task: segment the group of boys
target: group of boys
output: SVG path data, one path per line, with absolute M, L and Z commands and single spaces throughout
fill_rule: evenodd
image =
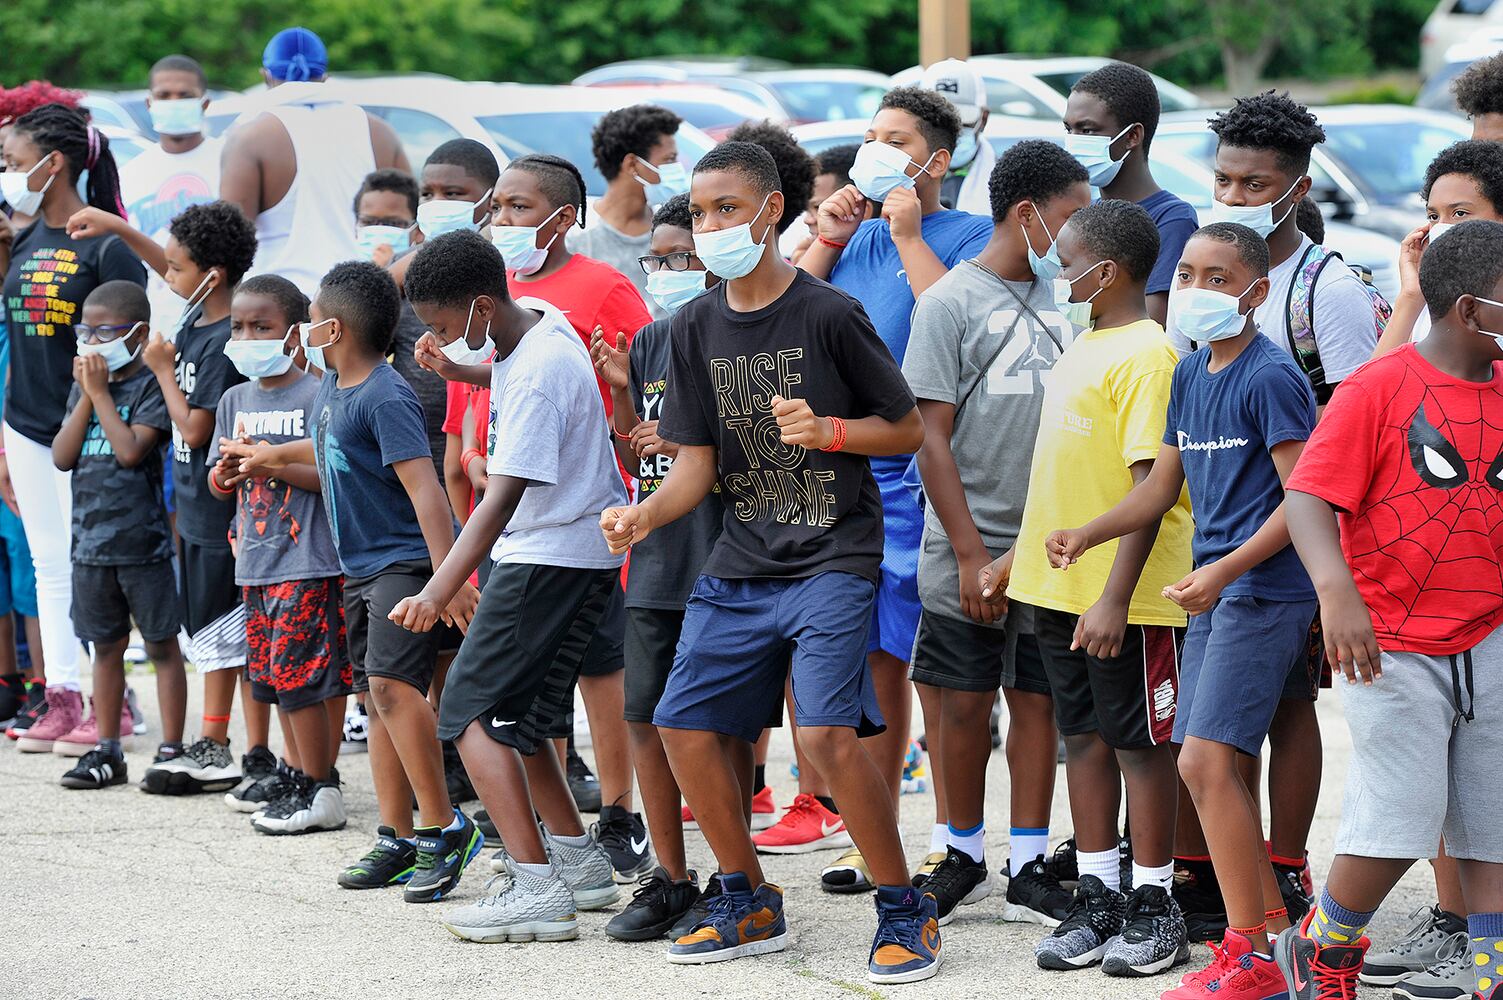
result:
M 1191 940 L 1216 942 L 1211 963 L 1163 993 L 1170 1000 L 1354 997 L 1359 976 L 1419 997 L 1503 996 L 1503 844 L 1489 819 L 1488 762 L 1501 736 L 1482 685 L 1503 616 L 1503 149 L 1484 140 L 1496 109 L 1476 108 L 1478 139 L 1443 152 L 1425 182 L 1431 220 L 1405 243 L 1405 287 L 1393 311 L 1299 224 L 1319 122 L 1285 94 L 1261 93 L 1216 116 L 1215 202 L 1208 225 L 1154 181 L 1147 157 L 1160 116 L 1152 77 L 1116 62 L 1079 80 L 1065 110 L 1066 144 L 1027 140 L 1005 151 L 988 173 L 989 218 L 943 207 L 963 137 L 984 128 L 984 90 L 963 63 L 885 95 L 860 148 L 809 159 L 781 128 L 745 125 L 686 172 L 676 157 L 677 117 L 659 108 L 626 108 L 596 128 L 596 164 L 611 186 L 588 218 L 583 178 L 567 160 L 532 154 L 501 170 L 480 144 L 457 139 L 436 149 L 417 180 L 388 169 L 365 178 L 351 220 L 364 256 L 325 273 L 311 301 L 283 276 L 255 275 L 256 227 L 224 200 L 186 207 L 155 237 L 98 208 L 74 216 L 71 233 L 118 236 L 189 306 L 168 333 L 138 283 L 106 281 L 84 302 L 69 407 L 52 459 L 73 474 L 74 603 L 94 657 L 93 711 L 53 706 L 22 740 L 81 746 L 64 786 L 96 789 L 127 781 L 124 653 L 133 621 L 156 665 L 163 743 L 141 784 L 157 794 L 223 790 L 263 834 L 341 829 L 347 821 L 336 763 L 347 695 L 363 692 L 380 825 L 374 846 L 338 876 L 347 889 L 400 885 L 410 902 L 445 899 L 490 838 L 498 890 L 444 915 L 445 928 L 469 941 L 558 941 L 578 936 L 577 911 L 615 903 L 619 882 L 641 881 L 606 933 L 629 942 L 669 937 L 668 961 L 703 965 L 787 948 L 783 890 L 765 879 L 758 852 L 848 846 L 820 879 L 831 892 L 874 891 L 877 919 L 867 973 L 878 984 L 926 980 L 940 970 L 942 928 L 993 892 L 983 809 L 996 692 L 1006 702 L 1011 793 L 1004 918 L 1049 928 L 1034 950 L 1039 968 L 1151 977 L 1189 962 Z M 1344 676 L 1353 757 L 1331 878 L 1315 897 L 1305 851 L 1320 775 L 1314 704 L 1324 666 Z M 1461 897 L 1385 955 L 1366 957 L 1371 916 L 1412 861 L 1454 858 Z M 896 822 L 913 684 L 919 694 L 936 795 L 929 854 L 911 869 Z M 755 748 L 786 702 L 799 756 L 800 795 L 778 825 L 753 836 L 764 785 Z M 585 827 L 566 763 L 576 686 L 586 698 L 606 798 L 598 826 Z M 186 747 L 183 629 L 205 683 L 203 731 Z M 1062 742 L 1074 837 L 1050 856 L 1050 808 Z M 450 793 L 441 741 L 453 744 L 485 812 L 467 817 Z M 716 862 L 703 884 L 689 864 L 682 830 L 692 817 Z M 226 732 L 240 685 L 252 756 L 237 768 Z M 1270 839 L 1263 836 L 1258 757 L 1272 738 Z M 163 446 L 171 439 L 176 544 L 163 501 Z M 802 212 L 810 233 L 788 259 L 777 242 Z M 434 415 L 414 389 L 442 382 L 445 413 Z M 284 752 L 269 753 L 270 705 L 277 706 Z M 1389 736 L 1394 717 L 1422 728 L 1398 745 Z M 631 813 L 633 769 L 646 817 Z

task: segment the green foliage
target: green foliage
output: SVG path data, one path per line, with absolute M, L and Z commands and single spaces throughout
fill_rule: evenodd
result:
M 1333 92 L 1326 99 L 1325 103 L 1336 104 L 1412 104 L 1418 94 L 1418 89 L 1411 86 L 1404 86 L 1391 81 L 1385 81 Z
M 917 0 L 487 0 L 5 0 L 0 5 L 0 36 L 8 40 L 0 84 L 13 85 L 38 76 L 69 86 L 141 87 L 155 57 L 181 51 L 203 61 L 215 86 L 238 89 L 257 81 L 261 48 L 276 29 L 303 23 L 325 38 L 335 70 L 432 71 L 468 79 L 562 82 L 595 65 L 622 59 L 665 54 L 756 54 L 801 63 L 842 63 L 895 71 L 917 62 Z M 1416 64 L 1418 31 L 1432 0 L 972 0 L 973 51 L 1102 54 L 1128 58 L 1190 84 L 1219 78 L 1227 52 L 1257 55 L 1258 41 L 1268 37 L 1269 75 L 1325 76 Z

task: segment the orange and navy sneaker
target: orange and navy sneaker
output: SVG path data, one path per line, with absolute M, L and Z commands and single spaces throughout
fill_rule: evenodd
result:
M 921 981 L 935 976 L 940 968 L 941 946 L 937 902 L 933 896 L 908 886 L 880 886 L 877 891 L 878 926 L 869 960 L 868 977 L 874 983 L 901 983 Z
M 780 887 L 764 883 L 753 892 L 745 873 L 724 873 L 720 876 L 721 894 L 709 901 L 706 915 L 688 933 L 671 943 L 667 957 L 669 962 L 676 964 L 707 964 L 780 951 L 787 947 L 787 931 L 783 911 L 783 894 Z

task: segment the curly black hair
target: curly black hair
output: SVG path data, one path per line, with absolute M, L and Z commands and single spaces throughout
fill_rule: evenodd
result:
M 581 227 L 585 226 L 586 204 L 586 190 L 582 176 L 577 168 L 567 159 L 551 154 L 529 154 L 513 160 L 508 164 L 508 170 L 515 169 L 529 173 L 536 177 L 539 189 L 555 209 L 572 204 L 577 210 L 577 224 Z
M 243 280 L 235 289 L 235 294 L 259 295 L 271 299 L 281 309 L 284 319 L 284 329 L 292 324 L 308 322 L 310 301 L 293 282 L 279 275 L 271 274 L 260 274 Z
M 17 134 L 27 136 L 44 158 L 54 150 L 61 154 L 67 166 L 66 180 L 71 186 L 87 172 L 87 204 L 123 218 L 127 215 L 121 196 L 118 170 L 107 136 L 90 124 L 84 111 L 51 102 L 34 109 L 16 119 L 12 130 Z
M 1102 199 L 1076 212 L 1066 225 L 1075 239 L 1094 259 L 1114 261 L 1133 282 L 1142 283 L 1147 281 L 1157 260 L 1160 243 L 1157 227 L 1146 210 L 1134 202 L 1118 199 Z
M 1231 108 L 1212 117 L 1208 122 L 1210 130 L 1218 136 L 1219 144 L 1239 148 L 1273 150 L 1281 169 L 1291 176 L 1301 176 L 1308 172 L 1312 147 L 1325 141 L 1325 131 L 1305 106 L 1294 101 L 1288 94 L 1270 89 L 1252 97 L 1237 98 Z
M 383 356 L 390 353 L 401 308 L 401 293 L 387 270 L 367 261 L 346 261 L 337 264 L 323 277 L 315 300 L 327 318 L 336 318 L 372 355 Z
M 234 286 L 251 267 L 257 251 L 257 239 L 254 223 L 247 219 L 236 204 L 221 200 L 188 207 L 171 220 L 168 227 L 169 232 L 201 269 L 224 267 L 229 285 Z
M 150 69 L 148 76 L 148 87 L 158 72 L 186 72 L 195 74 L 201 92 L 207 89 L 207 79 L 204 71 L 200 63 L 188 56 L 180 54 L 170 54 L 157 60 Z
M 407 200 L 411 214 L 415 219 L 420 199 L 420 194 L 417 182 L 411 174 L 397 168 L 382 168 L 367 174 L 363 179 L 353 201 L 353 210 L 357 217 L 360 215 L 359 207 L 362 196 L 370 191 L 389 192 L 402 196 Z
M 772 156 L 776 164 L 785 203 L 784 212 L 776 228 L 780 235 L 805 211 L 811 198 L 816 170 L 814 160 L 798 143 L 785 127 L 765 120 L 760 122 L 745 122 L 735 128 L 726 136 L 727 140 L 751 142 L 761 146 Z
M 1306 197 L 1297 202 L 1295 211 L 1296 227 L 1315 244 L 1323 244 L 1325 235 L 1325 220 L 1318 204 L 1314 198 Z
M 1449 312 L 1461 295 L 1468 294 L 1482 298 L 1494 298 L 1494 291 L 1503 275 L 1503 223 L 1477 219 L 1460 223 L 1442 239 L 1431 242 L 1421 258 L 1419 277 L 1420 288 L 1432 319 L 1439 319 Z
M 1427 168 L 1422 188 L 1422 196 L 1428 201 L 1432 187 L 1439 178 L 1451 174 L 1471 176 L 1480 191 L 1499 215 L 1503 217 L 1503 144 L 1482 140 L 1465 140 L 1454 143 L 1440 152 Z
M 83 306 L 94 306 L 108 310 L 112 318 L 126 324 L 149 323 L 151 319 L 150 303 L 144 288 L 140 284 L 127 280 L 113 280 L 102 283 L 94 288 L 85 299 Z
M 758 144 L 746 142 L 723 142 L 710 150 L 699 160 L 694 169 L 694 174 L 727 171 L 737 173 L 752 184 L 755 198 L 761 199 L 770 192 L 778 191 L 780 181 L 776 162 L 770 154 Z
M 815 157 L 816 169 L 815 177 L 828 174 L 836 178 L 837 190 L 850 182 L 850 173 L 861 144 L 853 142 L 830 147 L 822 151 Z
M 1013 206 L 1020 202 L 1030 201 L 1040 206 L 1081 183 L 1089 184 L 1089 174 L 1079 162 L 1059 145 L 1047 140 L 1026 140 L 1016 144 L 1004 152 L 992 170 L 989 180 L 989 193 L 994 223 L 1001 223 Z
M 1141 124 L 1145 135 L 1140 148 L 1147 153 L 1160 121 L 1161 106 L 1158 91 L 1151 75 L 1140 67 L 1124 62 L 1113 61 L 1081 77 L 1071 90 L 1091 94 L 1100 99 L 1116 119 L 1118 131 L 1133 124 Z
M 654 214 L 652 221 L 652 228 L 656 230 L 660 226 L 669 226 L 681 228 L 692 233 L 693 229 L 692 217 L 689 210 L 689 195 L 681 194 L 673 197 L 660 206 Z
M 457 138 L 445 142 L 434 149 L 425 162 L 425 166 L 436 164 L 459 166 L 469 176 L 481 181 L 486 187 L 493 188 L 500 174 L 500 168 L 493 153 L 483 144 L 473 139 Z
M 1460 110 L 1470 118 L 1486 114 L 1503 113 L 1503 52 L 1474 62 L 1453 81 L 1451 89 Z
M 459 230 L 425 241 L 413 256 L 405 278 L 405 290 L 409 303 L 434 305 L 441 308 L 466 307 L 478 296 L 487 295 L 501 303 L 509 300 L 505 265 L 501 254 L 488 240 L 469 230 Z
M 592 148 L 596 167 L 607 181 L 612 181 L 620 174 L 624 158 L 630 154 L 646 159 L 652 148 L 665 137 L 676 134 L 683 119 L 674 112 L 658 105 L 638 104 L 608 112 L 599 120 L 592 131 Z
M 879 104 L 879 110 L 892 109 L 904 111 L 914 116 L 919 122 L 918 129 L 932 152 L 943 149 L 953 152 L 962 127 L 960 117 L 953 104 L 943 94 L 918 86 L 896 87 L 886 93 Z
M 1191 234 L 1190 239 L 1207 239 L 1234 247 L 1242 263 L 1251 270 L 1255 278 L 1267 277 L 1270 265 L 1270 256 L 1266 241 L 1255 231 L 1240 223 L 1210 223 Z

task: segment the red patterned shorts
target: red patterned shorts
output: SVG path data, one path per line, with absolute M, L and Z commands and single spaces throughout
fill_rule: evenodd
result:
M 341 577 L 331 577 L 243 587 L 247 614 L 247 677 L 257 689 L 273 691 L 277 704 L 288 710 L 297 710 L 351 692 L 352 668 L 347 651 Z

